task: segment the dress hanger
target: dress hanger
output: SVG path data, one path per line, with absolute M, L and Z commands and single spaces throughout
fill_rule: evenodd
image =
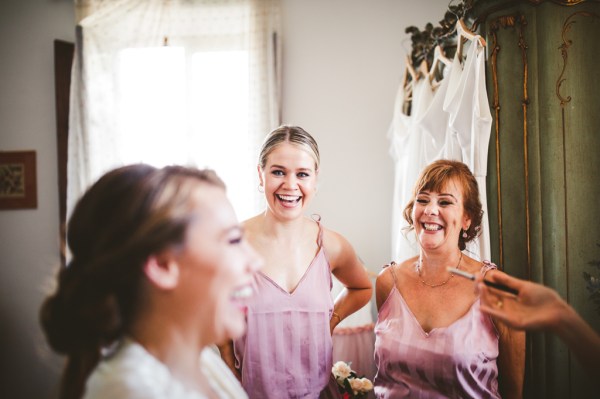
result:
M 420 77 L 418 72 L 414 68 L 410 56 L 406 55 L 406 65 L 402 85 L 402 89 L 404 92 L 405 102 L 412 100 L 412 93 L 413 85 Z
M 464 43 L 463 39 L 466 39 L 472 41 L 477 38 L 479 43 L 482 47 L 486 47 L 486 43 L 484 39 L 467 28 L 462 18 L 458 20 L 456 25 L 457 35 L 457 49 L 456 53 L 459 60 L 462 60 L 462 52 Z
M 419 78 L 424 77 L 428 75 L 428 69 L 427 60 L 425 56 L 422 61 L 419 66 L 419 67 L 417 71 L 418 75 Z
M 411 59 L 409 55 L 406 55 L 406 65 L 404 77 L 403 82 L 403 87 L 407 87 L 405 86 L 410 82 L 409 77 L 415 82 L 419 79 L 419 75 L 418 74 L 413 67 Z
M 452 63 L 445 55 L 440 45 L 437 45 L 434 50 L 434 56 L 431 67 L 429 71 L 429 78 L 431 83 L 436 77 L 436 72 L 439 65 L 440 67 L 440 63 L 447 67 L 451 65 Z

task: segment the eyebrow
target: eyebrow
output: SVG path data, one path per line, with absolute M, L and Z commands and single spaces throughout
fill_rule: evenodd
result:
M 448 193 L 439 193 L 439 196 L 447 196 L 451 197 L 456 200 L 458 199 L 452 194 Z M 430 192 L 428 191 L 422 191 L 417 194 L 419 195 L 430 195 Z
M 454 198 L 456 200 L 457 198 L 453 195 L 449 193 L 441 193 L 438 195 L 443 196 L 448 196 Z
M 282 169 L 287 170 L 287 168 L 281 165 L 271 165 L 271 169 Z M 311 168 L 299 168 L 298 171 L 313 171 L 313 169 Z
M 244 233 L 244 228 L 240 225 L 235 225 L 233 226 L 232 226 L 223 230 L 223 236 L 226 236 L 233 232 L 238 232 L 242 234 Z

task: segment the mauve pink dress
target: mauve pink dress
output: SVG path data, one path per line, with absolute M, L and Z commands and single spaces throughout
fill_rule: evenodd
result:
M 332 366 L 332 340 L 330 332 L 330 319 L 333 308 L 333 301 L 331 295 L 332 282 L 329 262 L 326 258 L 322 243 L 323 230 L 319 222 L 318 252 L 293 292 L 289 293 L 264 274 L 257 273 L 255 279 L 257 292 L 248 307 L 247 320 L 248 327 L 245 336 L 233 343 L 237 366 L 241 368 L 243 386 L 250 398 L 318 398 L 320 393 L 328 384 Z
M 376 325 L 375 362 L 378 369 L 374 384 L 376 398 L 500 398 L 497 379 L 498 375 L 497 363 L 499 335 L 490 317 L 480 312 L 480 302 L 478 298 L 464 316 L 447 327 L 435 328 L 426 334 L 406 303 L 395 285 L 381 308 Z M 494 264 L 484 261 L 483 272 L 497 268 Z M 392 272 L 395 282 L 396 278 L 392 268 Z

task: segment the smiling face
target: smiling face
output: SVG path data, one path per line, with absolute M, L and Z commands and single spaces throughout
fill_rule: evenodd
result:
M 313 197 L 316 191 L 317 178 L 316 161 L 311 154 L 300 146 L 286 142 L 282 142 L 270 152 L 263 167 L 258 167 L 260 182 L 263 187 L 269 210 L 278 218 L 285 220 L 292 220 L 301 216 Z
M 182 299 L 182 306 L 194 316 L 196 321 L 203 329 L 203 339 L 209 343 L 219 343 L 240 337 L 245 331 L 245 309 L 244 302 L 253 292 L 252 286 L 253 274 L 262 266 L 262 260 L 245 239 L 232 207 L 223 189 L 213 186 L 201 185 L 193 193 L 194 210 L 193 219 L 188 228 L 184 248 L 177 258 L 181 272 L 177 289 Z
M 412 217 L 416 234 L 421 247 L 426 250 L 439 249 L 454 250 L 458 245 L 461 229 L 466 230 L 470 224 L 470 219 L 464 210 L 463 194 L 460 185 L 456 179 L 450 179 L 442 187 L 440 192 L 424 190 L 417 193 L 412 211 Z

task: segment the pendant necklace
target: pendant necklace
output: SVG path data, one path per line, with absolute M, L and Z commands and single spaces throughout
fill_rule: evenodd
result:
M 434 288 L 442 286 L 449 282 L 454 276 L 454 274 L 450 273 L 450 277 L 441 283 L 437 284 L 430 284 L 425 281 L 422 277 L 421 272 L 421 259 L 420 256 L 417 265 L 417 270 L 421 283 L 429 287 Z M 460 269 L 460 266 L 463 254 L 464 253 L 460 252 L 460 256 L 456 269 Z

